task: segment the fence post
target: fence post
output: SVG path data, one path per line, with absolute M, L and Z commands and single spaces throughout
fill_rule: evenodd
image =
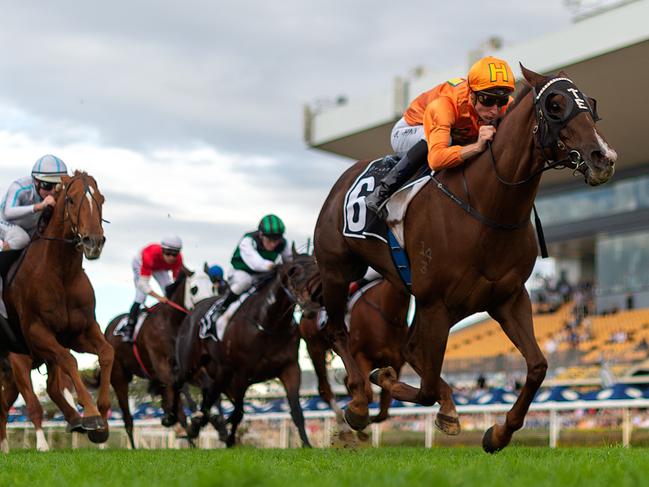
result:
M 323 448 L 327 448 L 331 446 L 331 429 L 332 427 L 331 422 L 331 418 L 327 416 L 327 417 L 324 418 L 323 429 Z
M 622 438 L 623 446 L 627 448 L 630 446 L 630 443 L 632 428 L 631 416 L 629 407 L 623 409 L 622 434 Z
M 289 447 L 289 430 L 288 419 L 283 419 L 281 420 L 280 431 L 280 448 L 284 448 L 285 449 Z
M 371 427 L 372 433 L 372 443 L 373 447 L 378 447 L 380 446 L 381 438 L 381 423 L 373 423 Z
M 560 424 L 560 419 L 557 410 L 553 409 L 550 410 L 549 427 L 549 444 L 550 448 L 556 448 L 558 443 Z
M 435 431 L 433 421 L 433 413 L 431 412 L 425 416 L 425 448 L 432 448 L 434 440 Z

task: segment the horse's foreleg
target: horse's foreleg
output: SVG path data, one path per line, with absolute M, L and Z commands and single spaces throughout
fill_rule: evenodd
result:
M 231 425 L 230 432 L 226 441 L 226 446 L 230 448 L 236 445 L 236 432 L 244 414 L 244 398 L 247 387 L 247 381 L 245 380 L 233 381 L 232 388 L 234 392 L 233 403 L 234 407 L 233 411 L 228 419 Z
M 347 386 L 352 398 L 345 412 L 345 418 L 348 424 L 357 431 L 365 428 L 369 422 L 368 405 L 365 386 L 367 379 L 362 374 L 352 355 L 349 340 L 349 336 L 344 323 L 344 317 L 346 306 L 348 287 L 347 283 L 335 283 L 323 279 L 323 291 L 328 315 L 328 319 L 325 331 L 336 353 L 342 358 L 347 374 Z
M 16 386 L 19 392 L 23 397 L 26 403 L 31 421 L 34 425 L 36 433 L 36 446 L 38 451 L 48 451 L 49 447 L 42 429 L 43 409 L 38 399 L 33 390 L 33 386 L 31 378 L 32 357 L 25 355 L 11 354 L 9 358 L 13 372 Z
M 504 425 L 496 424 L 487 431 L 483 438 L 483 447 L 486 452 L 493 453 L 502 449 L 509 443 L 514 432 L 523 426 L 525 416 L 536 393 L 544 380 L 547 367 L 547 362 L 540 349 L 534 334 L 531 305 L 527 291 L 523 287 L 520 292 L 503 304 L 489 311 L 491 316 L 498 321 L 503 330 L 525 359 L 527 367 L 527 375 L 525 383 L 515 403 L 507 414 Z
M 133 418 L 131 414 L 128 398 L 128 392 L 130 377 L 127 376 L 122 367 L 118 362 L 111 372 L 111 383 L 119 404 L 120 409 L 121 409 L 126 432 L 128 436 L 131 448 L 136 449 L 133 433 Z
M 77 361 L 69 350 L 60 345 L 50 329 L 37 320 L 31 320 L 31 325 L 28 330 L 26 338 L 37 356 L 44 358 L 47 362 L 52 362 L 60 366 L 63 372 L 69 376 L 72 380 L 80 402 L 84 409 L 82 424 L 84 428 L 89 431 L 99 430 L 103 427 L 99 412 L 91 396 L 83 382 L 79 374 Z M 108 346 L 112 355 L 112 347 Z M 104 374 L 102 370 L 102 380 Z M 88 350 L 80 350 L 84 352 Z
M 47 388 L 48 394 L 53 401 L 60 409 L 69 425 L 69 430 L 73 432 L 84 432 L 81 424 L 82 420 L 80 415 L 76 408 L 76 404 L 70 402 L 73 398 L 70 391 L 66 397 L 63 385 L 62 376 L 62 372 L 60 368 L 51 362 L 47 364 L 48 373 Z
M 344 422 L 343 417 L 343 412 L 336 402 L 335 398 L 329 382 L 326 364 L 326 353 L 328 348 L 325 342 L 317 337 L 304 338 L 306 343 L 308 352 L 311 359 L 318 382 L 318 392 L 323 401 L 330 405 L 336 414 L 336 422 L 340 425 Z
M 303 447 L 311 447 L 305 428 L 305 422 L 303 412 L 299 400 L 299 393 L 301 373 L 298 363 L 294 362 L 283 370 L 279 377 L 285 389 L 290 408 L 291 416 L 298 430 L 302 443 Z

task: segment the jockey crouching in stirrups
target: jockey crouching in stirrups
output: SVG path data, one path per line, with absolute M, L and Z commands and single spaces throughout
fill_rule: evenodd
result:
M 274 268 L 277 259 L 281 257 L 282 262 L 287 262 L 293 257 L 284 237 L 285 226 L 281 219 L 271 213 L 263 217 L 260 222 L 257 231 L 246 233 L 239 243 L 231 259 L 231 265 L 226 274 L 229 289 L 219 309 L 219 315 L 227 310 L 228 306 L 237 300 L 239 296 L 252 286 L 256 275 L 269 272 Z
M 0 238 L 2 242 L 2 250 L 17 250 L 25 248 L 29 243 L 38 223 L 42 211 L 49 206 L 55 207 L 56 201 L 53 195 L 57 184 L 61 183 L 61 177 L 67 174 L 67 168 L 63 161 L 52 155 L 45 155 L 36 161 L 32 168 L 31 175 L 15 180 L 10 186 L 0 205 Z M 0 278 L 0 314 L 4 318 L 8 317 L 2 297 L 2 282 Z
M 155 279 L 163 290 L 176 279 L 183 265 L 183 261 L 181 252 L 182 246 L 182 240 L 177 236 L 163 238 L 160 244 L 150 244 L 134 257 L 132 264 L 136 293 L 133 305 L 130 310 L 127 324 L 124 329 L 123 342 L 132 342 L 134 331 L 141 306 L 148 295 L 153 297 L 161 303 L 166 303 L 168 300 L 166 296 L 161 296 L 152 289 L 150 285 L 151 276 Z M 173 279 L 170 276 L 170 270 Z

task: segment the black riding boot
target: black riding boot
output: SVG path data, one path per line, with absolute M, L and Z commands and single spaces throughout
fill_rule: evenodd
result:
M 422 140 L 413 146 L 378 184 L 370 195 L 366 196 L 365 203 L 367 208 L 384 220 L 387 215 L 384 206 L 388 199 L 398 189 L 420 169 L 424 163 L 425 165 L 428 150 L 426 141 Z
M 236 294 L 230 289 L 228 289 L 227 293 L 222 300 L 218 310 L 218 316 L 222 315 L 228 308 L 231 304 L 235 302 L 240 296 Z
M 140 311 L 140 303 L 133 303 L 133 304 L 129 312 L 128 320 L 123 332 L 122 341 L 132 343 L 133 339 L 134 330 L 136 325 L 138 316 Z

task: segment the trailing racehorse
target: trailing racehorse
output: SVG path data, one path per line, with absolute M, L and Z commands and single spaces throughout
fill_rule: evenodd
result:
M 237 428 L 243 416 L 243 403 L 246 390 L 252 384 L 279 377 L 286 391 L 292 418 L 297 427 L 304 446 L 310 446 L 305 429 L 303 413 L 299 401 L 299 392 L 301 373 L 298 361 L 299 332 L 292 315 L 296 304 L 312 314 L 321 306 L 318 302 L 320 290 L 319 279 L 314 257 L 304 254 L 297 254 L 293 247 L 293 259 L 276 267 L 272 273 L 263 277 L 263 283 L 258 283 L 256 292 L 248 297 L 232 317 L 224 333 L 222 341 L 198 338 L 199 322 L 215 300 L 209 300 L 198 305 L 194 312 L 183 322 L 177 343 L 177 369 L 176 388 L 180 387 L 204 367 L 214 382 L 208 394 L 203 397 L 202 411 L 207 412 L 222 393 L 226 393 L 235 407 L 228 420 L 232 425 L 226 444 L 230 447 L 235 444 Z
M 388 281 L 379 279 L 363 286 L 352 296 L 353 302 L 348 309 L 349 337 L 351 352 L 363 375 L 367 376 L 374 368 L 392 366 L 398 375 L 405 361 L 402 355 L 401 350 L 407 335 L 407 316 L 410 299 L 410 294 L 406 292 L 403 286 L 395 287 Z M 328 380 L 325 357 L 327 352 L 331 347 L 325 331 L 318 326 L 318 319 L 303 316 L 300 322 L 301 337 L 305 340 L 318 380 L 318 388 L 321 398 L 335 410 L 339 426 L 342 422 L 342 411 L 336 402 Z M 377 416 L 371 418 L 370 422 L 383 422 L 388 416 L 388 411 L 392 398 L 388 390 L 382 388 L 380 398 L 380 411 Z M 366 395 L 373 395 L 368 381 Z
M 487 452 L 499 451 L 508 444 L 514 432 L 520 429 L 533 397 L 544 379 L 547 363 L 534 336 L 530 299 L 523 285 L 532 271 L 537 253 L 537 243 L 530 216 L 542 173 L 545 169 L 567 167 L 592 186 L 604 183 L 613 175 L 616 155 L 595 127 L 597 116 L 593 99 L 589 99 L 562 73 L 551 79 L 521 68 L 528 83 L 501 124 L 490 149 L 459 167 L 440 171 L 412 200 L 403 220 L 405 248 L 412 265 L 412 292 L 416 300 L 416 313 L 404 351 L 405 358 L 421 377 L 421 387 L 417 388 L 398 381 L 392 369 L 382 369 L 371 377 L 397 399 L 427 405 L 440 402 L 443 416 L 456 417 L 450 388 L 440 376 L 449 330 L 458 321 L 475 312 L 488 311 L 526 359 L 528 372 L 526 382 L 503 425 L 496 424 L 485 433 L 482 445 Z M 355 429 L 362 429 L 368 422 L 366 381 L 352 355 L 343 322 L 349 282 L 361 277 L 369 264 L 396 286 L 403 283 L 392 261 L 388 246 L 376 239 L 349 238 L 343 235 L 343 202 L 346 192 L 369 162 L 359 162 L 347 170 L 335 184 L 321 210 L 315 232 L 315 251 L 322 278 L 324 299 L 329 318 L 327 327 L 336 351 L 345 362 L 352 399 L 345 413 L 348 423 Z M 443 430 L 451 427 L 442 417 L 437 418 Z
M 60 186 L 55 193 L 56 203 L 48 219 L 43 221 L 19 261 L 17 272 L 5 282 L 4 296 L 10 321 L 16 336 L 22 335 L 32 356 L 58 368 L 72 380 L 80 402 L 84 409 L 81 425 L 93 442 L 104 442 L 108 437 L 107 415 L 109 407 L 109 383 L 114 349 L 106 342 L 95 317 L 95 298 L 93 288 L 82 266 L 83 256 L 91 260 L 99 258 L 105 241 L 102 225 L 102 207 L 104 200 L 93 177 L 84 172 L 76 171 L 72 177 L 63 176 Z M 76 361 L 69 349 L 82 353 L 90 353 L 98 355 L 101 372 L 97 406 L 80 378 Z
M 135 448 L 133 433 L 133 421 L 128 402 L 128 387 L 134 375 L 148 379 L 152 382 L 153 388 L 162 394 L 164 414 L 162 421 L 163 426 L 173 426 L 178 418 L 170 409 L 174 401 L 174 390 L 172 386 L 172 373 L 174 365 L 175 342 L 179 327 L 186 314 L 200 301 L 214 296 L 215 290 L 209 276 L 203 271 L 192 272 L 183 268 L 180 272 L 175 282 L 168 286 L 167 293 L 174 306 L 161 303 L 151 308 L 135 337 L 134 343 L 126 343 L 122 341 L 122 336 L 114 334 L 115 327 L 129 315 L 119 315 L 110 322 L 105 331 L 106 338 L 115 350 L 115 361 L 111 378 L 111 382 L 121 408 L 126 429 L 132 448 Z M 181 408 L 178 412 L 183 426 L 185 422 L 184 412 Z

